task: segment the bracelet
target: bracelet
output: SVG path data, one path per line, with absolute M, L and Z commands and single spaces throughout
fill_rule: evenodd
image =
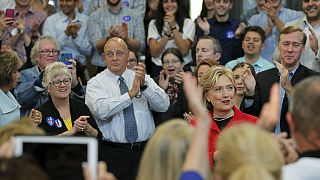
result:
M 172 31 L 178 28 L 175 26 L 173 27 L 171 27 L 171 31 Z
M 171 37 L 172 36 L 165 33 L 165 34 L 163 35 L 168 36 L 166 37 L 170 39 Z

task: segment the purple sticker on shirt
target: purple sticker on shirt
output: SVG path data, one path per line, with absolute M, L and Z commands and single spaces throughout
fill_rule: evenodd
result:
M 123 2 L 123 6 L 129 8 L 129 2 L 125 1 Z
M 131 16 L 127 15 L 128 16 L 124 16 L 123 19 L 126 23 L 127 22 L 131 21 Z
M 57 119 L 53 122 L 55 122 L 55 126 L 59 128 L 63 127 L 62 126 L 62 122 L 58 119 Z
M 53 126 L 54 124 L 54 118 L 52 117 L 48 117 L 46 118 L 46 122 L 47 122 L 49 126 Z
M 226 36 L 229 40 L 230 39 L 234 38 L 235 34 L 233 31 L 228 31 L 226 32 Z

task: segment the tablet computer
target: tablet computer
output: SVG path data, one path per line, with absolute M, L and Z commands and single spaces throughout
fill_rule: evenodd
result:
M 35 160 L 39 162 L 39 164 L 48 175 L 50 179 L 83 179 L 82 167 L 81 163 L 85 161 L 87 162 L 93 179 L 96 179 L 97 166 L 98 152 L 98 144 L 96 139 L 91 137 L 66 137 L 44 136 L 14 136 L 13 140 L 15 144 L 15 150 L 14 155 L 17 156 L 21 155 L 25 153 L 29 154 L 35 158 Z

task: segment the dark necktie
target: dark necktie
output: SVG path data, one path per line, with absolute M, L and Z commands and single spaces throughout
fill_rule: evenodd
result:
M 125 127 L 125 136 L 127 141 L 131 143 L 136 141 L 138 137 L 138 135 L 136 121 L 134 113 L 134 111 L 133 102 L 131 105 L 124 109 L 123 110 L 124 119 Z M 124 81 L 124 79 L 121 75 L 119 78 L 120 84 L 119 84 L 121 95 L 122 95 L 128 92 L 128 88 Z

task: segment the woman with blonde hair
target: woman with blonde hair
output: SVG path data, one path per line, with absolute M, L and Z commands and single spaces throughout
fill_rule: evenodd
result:
M 194 131 L 195 130 L 184 121 L 179 119 L 174 119 L 176 120 L 171 120 L 159 126 L 151 139 L 148 143 L 145 150 L 141 161 L 137 178 L 139 180 L 147 180 L 151 179 L 156 180 L 175 180 L 179 178 L 185 157 L 187 151 L 191 142 Z
M 213 164 L 213 156 L 216 149 L 215 145 L 218 138 L 223 130 L 241 122 L 245 122 L 256 123 L 258 118 L 244 113 L 237 108 L 234 103 L 236 90 L 235 87 L 235 81 L 234 76 L 232 71 L 224 67 L 212 67 L 205 72 L 201 78 L 199 83 L 203 90 L 203 98 L 212 121 L 211 121 L 209 137 L 209 158 L 212 166 Z M 190 124 L 195 125 L 195 119 L 190 121 Z
M 72 76 L 66 65 L 60 62 L 54 62 L 54 63 L 47 65 L 44 72 L 42 84 L 47 90 L 50 95 L 49 100 L 37 108 L 42 114 L 42 121 L 39 126 L 46 131 L 48 135 L 69 136 L 89 136 L 96 137 L 100 139 L 102 138 L 102 133 L 98 128 L 93 116 L 86 105 L 82 102 L 70 96 L 71 88 Z
M 284 160 L 280 151 L 278 143 L 275 136 L 257 126 L 251 124 L 245 123 L 229 129 L 224 132 L 221 136 L 218 143 L 218 152 L 215 172 L 218 179 L 229 180 L 244 180 L 248 179 L 253 180 L 281 180 L 281 168 L 284 163 Z

